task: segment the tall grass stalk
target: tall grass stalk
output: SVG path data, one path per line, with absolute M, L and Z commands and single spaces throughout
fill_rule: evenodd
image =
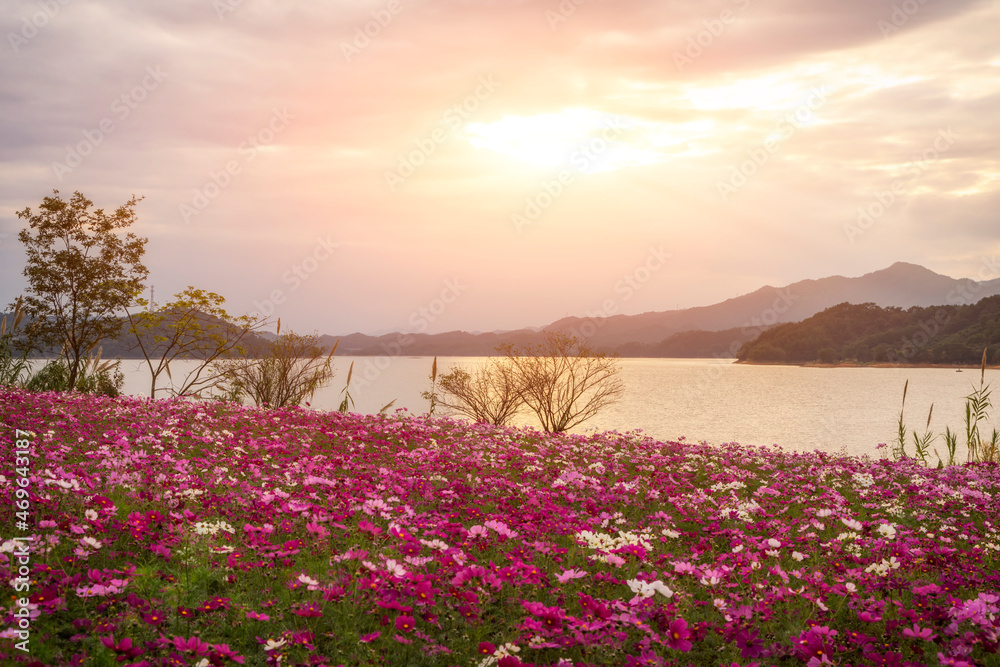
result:
M 987 420 L 987 412 L 991 405 L 990 395 L 991 391 L 989 385 L 985 384 L 985 373 L 987 354 L 987 349 L 984 349 L 981 366 L 981 376 L 979 388 L 973 387 L 973 392 L 966 396 L 965 417 L 966 434 L 969 462 L 984 461 L 982 449 L 984 444 L 980 430 L 980 422 Z
M 1000 433 L 995 427 L 988 438 L 983 437 L 982 422 L 989 419 L 988 412 L 992 406 L 990 385 L 984 382 L 988 349 L 984 349 L 981 365 L 980 383 L 978 387 L 974 385 L 971 393 L 965 397 L 965 435 L 967 446 L 967 462 L 973 463 L 994 462 L 1000 461 Z M 916 451 L 914 456 L 927 466 L 927 451 L 935 437 L 929 429 L 933 411 L 932 403 L 928 416 L 924 434 L 920 435 L 914 430 L 911 434 Z M 903 399 L 897 423 L 897 437 L 894 443 L 893 454 L 897 460 L 907 457 L 906 450 L 906 428 L 904 420 L 904 409 L 908 386 L 908 379 L 904 385 Z M 947 466 L 956 465 L 957 444 L 959 435 L 946 426 L 943 436 L 948 454 Z M 944 462 L 935 448 L 934 453 L 938 459 L 938 467 L 943 467 Z
M 906 457 L 905 449 L 906 435 L 906 428 L 904 420 L 904 414 L 905 402 L 908 386 L 908 380 L 905 381 L 902 402 L 898 420 L 897 439 L 894 448 L 894 458 L 898 460 Z
M 912 434 L 915 447 L 915 458 L 919 458 L 925 466 L 927 463 L 927 451 L 930 443 L 934 440 L 935 436 L 930 432 L 929 428 L 933 412 L 933 402 L 929 410 L 924 435 L 919 437 L 915 429 Z
M 350 365 L 345 386 L 341 393 L 345 395 L 339 407 L 339 412 L 345 414 L 354 408 L 354 400 L 350 393 L 349 388 L 353 372 L 354 361 L 352 361 Z
M 955 465 L 955 461 L 957 446 L 958 433 L 951 431 L 950 426 L 946 426 L 944 438 L 948 454 L 947 466 Z M 938 458 L 939 467 L 943 467 L 943 463 L 939 455 Z M 937 454 L 936 449 L 934 454 Z

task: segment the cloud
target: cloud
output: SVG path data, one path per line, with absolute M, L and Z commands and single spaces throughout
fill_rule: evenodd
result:
M 16 2 L 0 21 L 8 53 L 1 59 L 0 232 L 19 228 L 12 211 L 35 205 L 56 186 L 67 194 L 78 188 L 101 205 L 112 207 L 134 193 L 148 196 L 140 208 L 156 282 L 182 287 L 200 278 L 248 307 L 278 284 L 288 262 L 308 251 L 318 234 L 332 232 L 349 247 L 288 302 L 288 315 L 323 330 L 393 328 L 457 270 L 475 287 L 439 326 L 497 329 L 511 320 L 537 324 L 599 304 L 601 289 L 651 243 L 667 243 L 686 270 L 711 266 L 692 290 L 666 280 L 651 285 L 629 308 L 702 304 L 764 277 L 777 284 L 858 267 L 870 271 L 895 262 L 893 238 L 910 259 L 956 270 L 971 244 L 988 244 L 1000 170 L 996 131 L 999 14 L 994 2 L 924 0 L 625 2 L 414 0 L 349 2 L 56 0 L 57 12 L 39 18 L 30 39 L 21 34 L 41 10 L 36 2 Z M 467 126 L 566 113 L 627 116 L 634 166 L 579 178 L 521 235 L 509 218 L 539 193 L 556 169 L 471 145 Z M 842 229 L 898 180 L 905 190 L 865 235 L 850 242 Z M 423 149 L 420 166 L 397 188 L 388 187 L 386 175 Z M 918 159 L 949 127 L 957 140 L 932 160 Z M 496 80 L 497 88 L 454 117 L 454 109 L 474 96 L 484 76 Z M 717 188 L 742 169 L 745 183 L 724 202 Z M 19 247 L 8 239 L 0 247 L 4 267 L 20 265 Z M 775 135 L 779 138 L 760 165 L 752 161 Z M 186 220 L 182 211 L 200 197 L 207 203 Z M 343 309 L 317 309 L 311 304 L 326 297 Z M 278 132 L 270 124 L 282 112 L 290 119 Z M 61 172 L 75 150 L 80 165 Z M 150 86 L 149 69 L 165 74 Z M 18 279 L 5 268 L 5 286 Z

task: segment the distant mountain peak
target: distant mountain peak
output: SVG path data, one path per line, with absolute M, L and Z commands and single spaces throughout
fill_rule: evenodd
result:
M 676 339 L 663 349 L 678 350 L 680 344 L 704 352 L 703 342 L 710 338 L 724 352 L 731 355 L 746 339 L 778 323 L 800 321 L 835 305 L 873 303 L 881 307 L 924 307 L 954 303 L 956 295 L 971 294 L 978 299 L 1000 293 L 1000 279 L 979 283 L 965 279 L 955 279 L 910 262 L 898 261 L 889 266 L 857 277 L 838 275 L 798 281 L 779 287 L 769 285 L 715 304 L 684 309 L 657 311 L 633 315 L 618 314 L 604 318 L 572 316 L 562 318 L 544 327 L 502 332 L 480 333 L 451 332 L 444 334 L 415 336 L 406 353 L 417 355 L 469 355 L 492 354 L 497 345 L 504 342 L 537 343 L 540 329 L 557 330 L 584 338 L 595 348 L 608 351 L 627 348 L 632 355 L 656 354 L 659 344 L 679 333 L 692 334 Z M 378 337 L 355 334 L 344 338 L 340 348 L 363 354 L 384 354 L 395 338 L 388 335 Z
M 887 268 L 875 271 L 868 275 L 884 273 L 899 273 L 903 272 L 910 273 L 918 273 L 928 275 L 941 276 L 941 275 L 921 265 L 903 261 L 897 261 Z

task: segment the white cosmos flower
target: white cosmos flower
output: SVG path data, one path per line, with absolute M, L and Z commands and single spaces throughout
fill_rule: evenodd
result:
M 635 579 L 631 579 L 626 582 L 633 593 L 644 598 L 652 597 L 656 591 L 649 583 L 641 581 Z
M 265 652 L 277 649 L 285 645 L 286 641 L 287 640 L 283 639 L 276 641 L 269 638 L 263 648 Z
M 662 582 L 658 580 L 651 583 L 650 586 L 659 593 L 665 597 L 672 598 L 674 594 L 674 592 Z
M 894 539 L 896 535 L 896 529 L 894 524 L 881 523 L 877 532 L 889 539 Z
M 101 549 L 102 543 L 96 539 L 89 536 L 87 536 L 81 539 L 81 544 L 91 547 L 95 549 Z

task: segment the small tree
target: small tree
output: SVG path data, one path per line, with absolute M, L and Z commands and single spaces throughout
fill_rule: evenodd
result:
M 142 291 L 148 271 L 141 261 L 147 239 L 138 237 L 132 233 L 120 233 L 135 222 L 135 207 L 139 200 L 134 196 L 112 214 L 103 209 L 91 210 L 93 203 L 78 192 L 65 202 L 54 189 L 52 197 L 45 197 L 36 213 L 29 208 L 17 212 L 18 217 L 28 221 L 29 227 L 20 231 L 19 240 L 25 245 L 27 260 L 23 273 L 29 284 L 23 307 L 33 321 L 29 331 L 29 345 L 40 350 L 61 348 L 68 370 L 68 386 L 74 387 L 87 354 L 102 338 L 119 336 L 121 329 L 120 317 Z
M 226 377 L 234 394 L 238 396 L 246 395 L 258 406 L 266 405 L 273 408 L 298 405 L 312 397 L 317 390 L 327 385 L 333 376 L 332 360 L 337 344 L 327 352 L 318 344 L 319 338 L 315 335 L 299 335 L 292 332 L 280 334 L 280 321 L 276 339 L 270 343 L 264 356 L 256 359 L 247 357 L 223 360 L 217 363 L 221 374 Z
M 516 349 L 510 344 L 501 345 L 498 349 L 513 367 L 524 403 L 536 414 L 544 430 L 551 432 L 564 432 L 585 421 L 618 399 L 623 391 L 623 385 L 618 376 L 620 369 L 617 358 L 598 353 L 578 339 L 560 332 L 546 331 L 543 343 L 522 350 Z
M 177 359 L 194 359 L 201 362 L 181 380 L 179 387 L 170 389 L 175 396 L 195 395 L 218 384 L 223 377 L 209 369 L 216 360 L 246 353 L 244 345 L 253 332 L 266 324 L 265 318 L 245 316 L 233 317 L 223 307 L 226 300 L 218 294 L 189 286 L 174 296 L 174 300 L 159 309 L 143 299 L 136 299 L 140 305 L 149 306 L 148 310 L 136 313 L 126 313 L 130 326 L 129 331 L 135 338 L 136 344 L 151 373 L 150 397 L 155 399 L 159 377 L 164 373 L 173 381 L 169 363 Z
M 485 363 L 479 366 L 471 373 L 457 366 L 439 377 L 438 384 L 440 390 L 435 402 L 470 418 L 477 422 L 505 426 L 523 406 L 522 388 L 515 367 L 508 360 L 492 358 Z

